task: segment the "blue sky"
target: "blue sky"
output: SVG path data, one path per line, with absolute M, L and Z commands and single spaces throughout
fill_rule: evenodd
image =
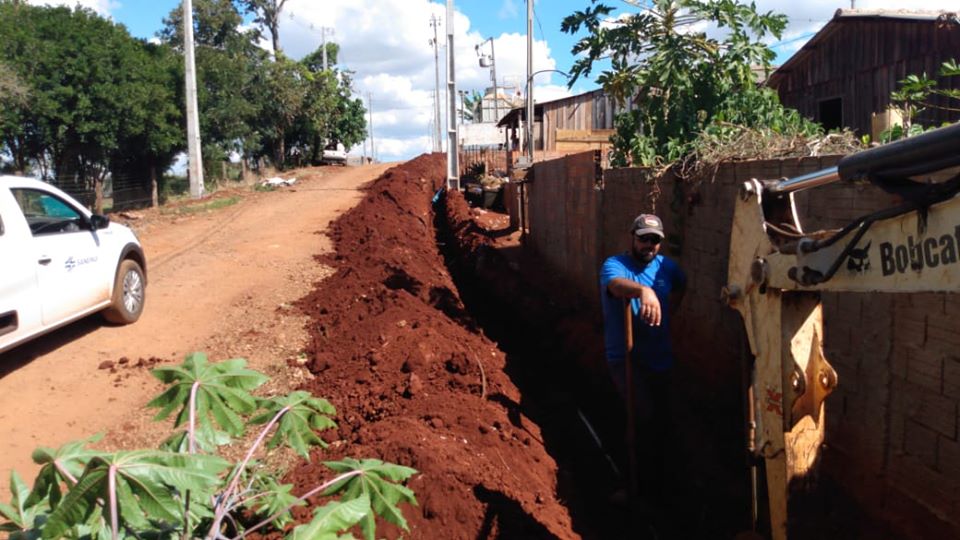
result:
M 491 8 L 498 0 L 460 0 L 455 2 L 455 7 L 469 18 L 471 27 L 485 38 L 511 32 L 526 35 L 526 5 L 524 0 L 502 0 L 495 10 Z M 538 3 L 535 7 L 534 33 L 538 38 L 546 40 L 550 47 L 550 53 L 557 61 L 557 69 L 568 70 L 574 61 L 570 51 L 576 39 L 560 31 L 560 26 L 564 17 L 587 5 L 590 0 L 550 0 L 546 9 Z M 126 0 L 122 2 L 113 2 L 110 13 L 114 20 L 125 25 L 133 36 L 150 39 L 162 26 L 162 19 L 181 2 L 173 0 L 138 1 Z M 562 76 L 544 74 L 537 77 L 537 81 L 552 80 L 562 83 Z M 596 87 L 587 81 L 576 85 L 581 92 Z
M 434 88 L 434 55 L 428 40 L 433 35 L 429 23 L 431 15 L 446 19 L 446 2 L 422 0 L 287 0 L 281 22 L 281 46 L 290 57 L 299 58 L 321 46 L 320 28 L 333 28 L 332 39 L 341 45 L 340 67 L 354 72 L 354 91 L 373 111 L 373 131 L 377 158 L 386 161 L 408 159 L 432 148 Z M 480 67 L 474 47 L 491 36 L 495 39 L 498 86 L 523 87 L 526 70 L 526 0 L 456 0 L 455 5 L 455 55 L 458 90 L 482 90 L 490 85 L 490 71 Z M 534 71 L 549 69 L 568 71 L 574 62 L 570 50 L 577 38 L 561 33 L 559 24 L 566 15 L 590 5 L 590 0 L 536 0 L 534 30 Z M 849 8 L 850 0 L 755 0 L 759 10 L 785 13 L 791 21 L 781 41 L 773 44 L 780 63 L 791 55 L 841 8 Z M 162 19 L 180 2 L 176 0 L 29 0 L 34 3 L 82 4 L 125 25 L 136 37 L 151 38 L 162 26 Z M 593 89 L 592 81 L 579 81 L 572 91 L 566 88 L 564 77 L 554 73 L 545 73 L 536 77 L 534 95 L 539 102 Z M 956 0 L 857 0 L 858 9 L 918 9 L 956 8 Z M 367 141 L 351 151 L 357 155 L 370 151 Z M 619 0 L 605 0 L 608 4 L 636 11 Z M 440 27 L 440 42 L 445 43 L 445 26 Z M 444 69 L 444 51 L 440 51 L 440 66 Z M 441 70 L 441 87 L 446 79 Z

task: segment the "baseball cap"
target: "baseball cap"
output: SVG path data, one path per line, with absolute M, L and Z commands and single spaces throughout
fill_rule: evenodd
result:
M 663 238 L 664 236 L 662 221 L 656 215 L 650 214 L 641 214 L 634 219 L 630 231 L 637 236 L 642 236 L 648 234 L 655 234 Z

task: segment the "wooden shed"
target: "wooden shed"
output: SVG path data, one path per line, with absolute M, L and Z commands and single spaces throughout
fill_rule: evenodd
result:
M 766 84 L 777 90 L 783 104 L 820 123 L 828 130 L 847 126 L 860 134 L 872 134 L 875 114 L 880 119 L 887 117 L 891 93 L 899 88 L 898 82 L 908 75 L 925 73 L 931 77 L 935 76 L 943 62 L 952 59 L 960 60 L 960 19 L 957 12 L 902 10 L 839 9 L 828 23 L 791 58 L 771 74 Z M 960 113 L 930 108 L 918 118 L 925 125 L 960 120 Z M 960 88 L 960 80 L 939 79 L 940 88 Z M 946 101 L 934 101 L 941 105 L 947 105 Z
M 555 156 L 595 149 L 605 150 L 610 147 L 609 139 L 613 132 L 613 124 L 616 111 L 613 99 L 606 95 L 600 88 L 586 93 L 536 104 L 534 108 L 533 147 L 536 153 L 546 156 Z M 498 124 L 507 128 L 506 147 L 516 150 L 524 147 L 522 140 L 526 111 L 524 107 L 513 108 Z

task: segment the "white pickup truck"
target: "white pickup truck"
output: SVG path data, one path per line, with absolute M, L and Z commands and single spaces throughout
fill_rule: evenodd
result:
M 139 240 L 129 228 L 110 221 L 106 216 L 91 213 L 73 198 L 55 187 L 35 179 L 0 175 L 0 352 L 70 322 L 101 310 L 106 321 L 119 324 L 135 323 L 144 308 L 146 277 L 146 262 Z
M 325 147 L 322 153 L 322 163 L 327 164 L 342 165 L 346 165 L 348 157 L 346 149 L 342 143 L 336 142 L 330 142 Z

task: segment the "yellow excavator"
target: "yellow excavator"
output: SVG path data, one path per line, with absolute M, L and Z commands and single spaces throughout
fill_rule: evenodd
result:
M 805 478 L 815 468 L 824 438 L 825 399 L 838 385 L 838 377 L 823 353 L 823 324 L 820 291 L 879 292 L 960 291 L 960 173 L 960 123 L 843 157 L 836 166 L 794 178 L 765 181 L 753 179 L 742 184 L 735 206 L 728 267 L 728 281 L 721 294 L 725 301 L 742 315 L 753 359 L 748 396 L 748 451 L 764 466 L 770 534 L 774 540 L 787 539 L 790 483 Z M 897 205 L 856 219 L 839 230 L 805 231 L 797 215 L 793 194 L 833 183 L 866 181 L 896 196 Z M 754 501 L 759 488 L 754 474 Z

